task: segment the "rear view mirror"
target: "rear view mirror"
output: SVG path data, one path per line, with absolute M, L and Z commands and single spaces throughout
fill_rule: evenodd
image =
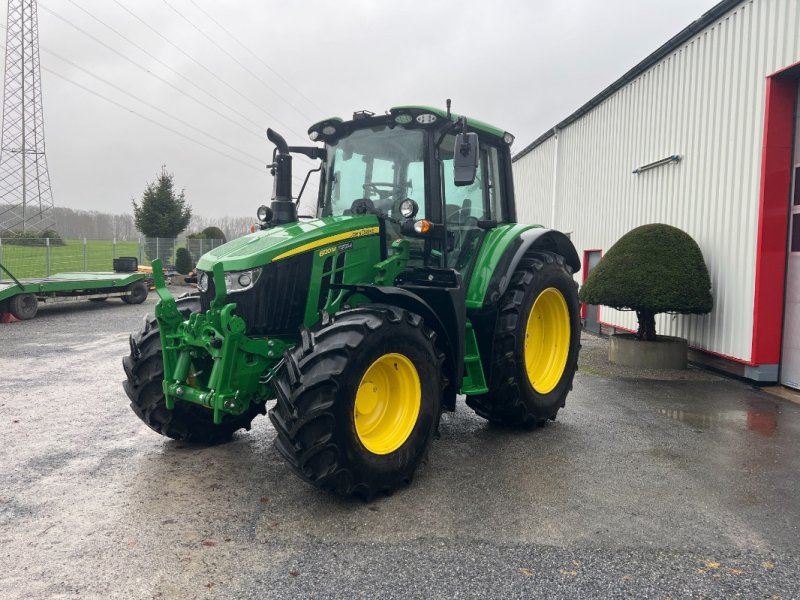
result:
M 473 185 L 476 175 L 479 154 L 478 137 L 477 133 L 460 133 L 456 135 L 454 151 L 454 184 L 457 186 Z

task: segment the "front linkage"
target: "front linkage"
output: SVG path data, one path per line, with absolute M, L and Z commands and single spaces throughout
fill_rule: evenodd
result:
M 245 321 L 234 314 L 236 303 L 225 303 L 226 291 L 224 272 L 221 263 L 214 267 L 215 296 L 208 311 L 189 315 L 188 321 L 180 312 L 173 296 L 166 287 L 160 260 L 154 260 L 153 265 L 155 288 L 160 300 L 155 309 L 155 315 L 159 325 L 164 373 L 163 386 L 166 408 L 174 410 L 176 400 L 195 403 L 213 410 L 213 422 L 218 425 L 222 422 L 223 414 L 242 415 L 253 402 L 262 403 L 275 396 L 270 382 L 278 371 L 284 351 L 294 344 L 278 338 L 250 338 L 245 335 Z

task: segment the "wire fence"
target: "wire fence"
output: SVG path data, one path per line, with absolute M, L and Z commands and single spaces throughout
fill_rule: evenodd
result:
M 44 238 L 0 238 L 0 263 L 17 278 L 47 277 L 56 273 L 75 272 L 107 272 L 113 270 L 113 259 L 121 257 L 136 257 L 140 265 L 149 265 L 155 258 L 160 258 L 166 267 L 174 267 L 177 249 L 182 247 L 188 249 L 193 267 L 203 254 L 225 242 L 220 239 L 190 239 L 180 240 L 172 238 L 143 238 L 137 241 L 97 240 L 67 240 Z M 0 269 L 0 280 L 8 278 L 8 274 Z

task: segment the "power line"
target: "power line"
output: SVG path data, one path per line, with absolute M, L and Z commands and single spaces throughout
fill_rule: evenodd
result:
M 221 115 L 235 124 L 241 126 L 240 124 L 226 117 L 215 108 L 195 98 L 189 93 L 160 76 L 154 73 L 142 65 L 98 38 L 79 26 L 75 24 L 46 6 L 40 4 L 41 8 L 50 14 L 86 36 L 144 72 L 157 79 L 179 93 L 189 98 L 195 102 L 211 111 Z M 261 139 L 263 137 L 256 135 Z
M 191 20 L 175 7 L 167 0 L 162 0 L 164 4 L 179 16 L 217 48 L 227 56 L 241 68 L 288 105 L 292 109 L 310 122 L 315 119 L 303 112 L 260 77 L 248 67 L 240 61 L 224 47 L 202 30 Z
M 40 5 L 44 10 L 125 60 L 139 69 L 162 82 L 174 90 L 189 98 L 201 106 L 219 115 L 238 126 L 243 128 L 263 142 L 264 138 L 221 113 L 213 107 L 189 94 L 184 90 L 146 68 L 138 62 L 132 59 L 56 12 L 46 6 Z M 249 154 L 230 144 L 198 128 L 152 104 L 136 96 L 103 78 L 89 71 L 49 49 L 42 46 L 45 51 L 94 78 L 99 80 L 155 110 L 196 131 L 211 138 L 221 144 L 261 163 L 261 158 Z M 106 26 L 113 30 L 110 26 Z
M 232 91 L 240 96 L 283 127 L 299 136 L 303 139 L 307 139 L 307 132 L 298 133 L 296 130 L 282 122 L 269 112 L 260 104 L 250 98 L 195 58 L 180 47 L 127 7 L 118 0 L 111 0 L 118 6 L 144 25 L 163 40 L 228 88 Z
M 258 128 L 259 130 L 263 130 L 263 124 L 257 122 L 251 119 L 196 83 L 179 71 L 173 68 L 153 54 L 86 9 L 78 4 L 73 0 L 67 0 L 74 6 L 145 54 L 172 73 L 190 84 L 232 112 Z M 263 142 L 264 136 L 255 132 L 251 129 L 245 126 L 210 106 L 200 103 L 205 107 L 234 124 L 240 127 Z
M 321 114 L 325 114 L 325 110 L 318 105 L 301 91 L 295 87 L 267 63 L 262 59 L 250 48 L 240 40 L 215 18 L 193 0 L 188 0 L 193 6 L 207 18 L 215 24 L 235 42 L 249 53 L 259 62 L 285 83 L 292 90 L 307 101 L 311 106 L 320 111 Z
M 261 162 L 262 159 L 246 152 L 168 112 L 161 108 L 133 94 L 102 77 L 97 75 L 82 67 L 72 61 L 61 56 L 43 45 L 40 45 L 41 49 L 47 53 L 70 65 L 72 67 L 107 85 L 133 99 L 196 132 L 201 134 L 230 149 L 256 161 Z
M 255 170 L 264 175 L 266 171 L 256 167 L 207 144 L 146 116 L 110 98 L 75 81 L 43 65 L 41 69 L 75 86 L 120 108 L 179 136 L 216 153 L 226 157 L 233 161 L 251 169 Z
M 46 6 L 40 5 L 44 10 L 78 31 L 139 69 L 162 82 L 179 93 L 189 98 L 196 103 L 217 114 L 236 125 L 243 128 L 263 142 L 265 137 L 254 132 L 248 129 L 239 123 L 225 115 L 212 106 L 196 98 L 179 87 L 173 84 L 164 78 L 154 73 L 138 62 L 132 59 L 61 15 Z M 148 52 L 140 47 L 110 26 L 90 14 L 95 19 L 121 37 L 147 54 L 163 65 L 171 71 L 179 75 L 191 83 L 196 87 L 204 91 L 201 87 L 195 84 Z M 263 126 L 243 115 L 241 116 L 260 128 Z M 67 62 L 68 60 L 48 49 L 47 51 L 59 58 Z M 76 3 L 71 0 L 69 1 L 82 11 L 89 13 Z M 262 109 L 261 110 L 270 117 L 275 117 Z M 113 85 L 106 80 L 99 78 L 113 87 Z M 72 63 L 70 63 L 80 70 L 82 68 Z M 123 6 L 127 12 L 133 15 L 128 9 Z M 285 127 L 289 127 L 286 124 L 278 122 Z M 224 145 L 232 146 L 224 142 L 220 142 Z M 92 76 L 98 78 L 95 74 L 88 73 Z M 229 87 L 233 87 L 228 84 L 223 81 Z M 224 106 L 228 105 L 220 101 Z M 242 114 L 232 109 L 240 115 Z M 208 94 L 214 96 L 208 92 L 205 92 Z M 128 93 L 123 90 L 123 93 Z

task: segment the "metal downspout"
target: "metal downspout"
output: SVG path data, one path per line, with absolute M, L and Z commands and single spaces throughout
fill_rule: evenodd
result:
M 556 211 L 557 189 L 558 165 L 559 133 L 557 127 L 553 127 L 553 134 L 555 138 L 555 144 L 553 168 L 552 193 L 551 206 L 551 212 L 550 227 L 554 229 L 556 228 Z

